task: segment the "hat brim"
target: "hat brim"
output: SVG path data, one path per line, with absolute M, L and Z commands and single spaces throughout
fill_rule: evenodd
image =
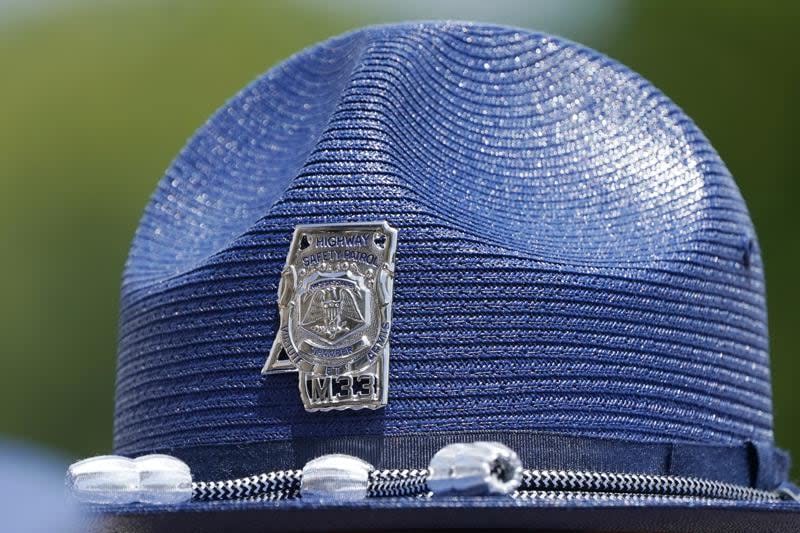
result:
M 256 532 L 269 531 L 365 531 L 417 529 L 488 529 L 492 528 L 569 531 L 636 532 L 712 532 L 751 531 L 792 532 L 800 530 L 800 504 L 793 502 L 747 502 L 722 500 L 608 497 L 601 500 L 585 498 L 560 500 L 548 499 L 517 500 L 500 497 L 454 497 L 425 500 L 413 498 L 383 498 L 352 502 L 325 502 L 302 500 L 267 502 L 230 501 L 194 502 L 172 506 L 152 506 L 140 505 L 90 508 L 87 514 L 87 531 L 142 532 L 168 531 L 172 533 L 215 531 Z

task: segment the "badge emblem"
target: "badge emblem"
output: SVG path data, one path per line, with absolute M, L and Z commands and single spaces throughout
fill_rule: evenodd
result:
M 389 340 L 397 231 L 385 222 L 296 226 L 278 289 L 278 305 L 280 313 L 280 327 L 261 374 L 266 375 L 282 372 L 298 372 L 300 395 L 307 411 L 342 409 L 380 408 L 386 406 L 388 394 Z

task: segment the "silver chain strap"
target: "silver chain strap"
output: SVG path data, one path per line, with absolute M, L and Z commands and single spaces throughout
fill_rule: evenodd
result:
M 712 499 L 765 501 L 781 500 L 780 493 L 704 479 L 687 477 L 639 474 L 571 471 L 535 470 L 524 470 L 520 487 L 517 493 L 530 492 L 556 492 L 603 493 L 705 498 Z M 518 493 L 517 497 L 527 497 Z
M 246 500 L 250 499 L 267 500 L 277 500 L 293 498 L 299 495 L 303 470 L 286 470 L 266 473 L 252 477 L 210 482 L 192 482 L 192 497 L 196 500 Z
M 643 498 L 662 497 L 762 501 L 777 501 L 783 498 L 781 493 L 704 479 L 674 476 L 576 471 L 523 470 L 521 487 L 511 495 L 519 499 L 545 498 L 552 499 L 572 499 L 592 496 L 602 498 L 609 498 L 621 496 Z M 193 498 L 197 500 L 277 500 L 299 497 L 302 475 L 302 470 L 284 470 L 249 477 L 222 481 L 193 483 Z M 427 484 L 429 471 L 424 469 L 391 469 L 387 470 L 373 470 L 369 475 L 368 497 L 406 497 L 411 496 L 426 497 L 431 494 Z
M 410 470 L 406 469 L 396 469 L 392 470 L 373 470 L 370 474 L 368 493 L 368 497 L 382 497 L 415 496 L 428 494 L 427 479 L 429 474 L 428 470 L 423 469 L 419 470 L 414 469 Z

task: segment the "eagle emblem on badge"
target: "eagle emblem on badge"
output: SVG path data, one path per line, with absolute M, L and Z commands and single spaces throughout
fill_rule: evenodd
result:
M 262 371 L 264 375 L 285 372 L 298 372 L 300 396 L 307 411 L 342 409 L 380 408 L 386 405 L 388 398 L 389 337 L 392 319 L 392 301 L 397 231 L 384 221 L 371 223 L 300 225 L 296 227 L 278 289 L 279 329 Z

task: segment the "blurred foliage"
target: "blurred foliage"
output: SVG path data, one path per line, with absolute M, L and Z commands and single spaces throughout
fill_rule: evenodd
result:
M 189 0 L 68 4 L 32 11 L 7 24 L 0 18 L 0 343 L 0 433 L 38 441 L 80 456 L 110 450 L 118 285 L 127 249 L 144 205 L 158 178 L 188 137 L 221 104 L 255 76 L 304 46 L 364 23 L 385 22 L 378 13 L 343 9 L 339 17 L 309 7 L 310 3 Z M 798 197 L 796 132 L 800 118 L 797 98 L 800 79 L 800 47 L 794 36 L 800 4 L 757 2 L 631 2 L 614 29 L 565 35 L 614 56 L 651 80 L 690 114 L 712 141 L 737 178 L 756 222 L 767 267 L 772 339 L 777 441 L 800 454 L 800 416 L 792 407 L 793 383 L 800 374 L 792 333 L 800 287 L 793 274 L 800 251 L 797 219 L 790 202 Z M 536 9 L 519 26 L 537 27 Z M 454 4 L 452 18 L 470 18 Z

